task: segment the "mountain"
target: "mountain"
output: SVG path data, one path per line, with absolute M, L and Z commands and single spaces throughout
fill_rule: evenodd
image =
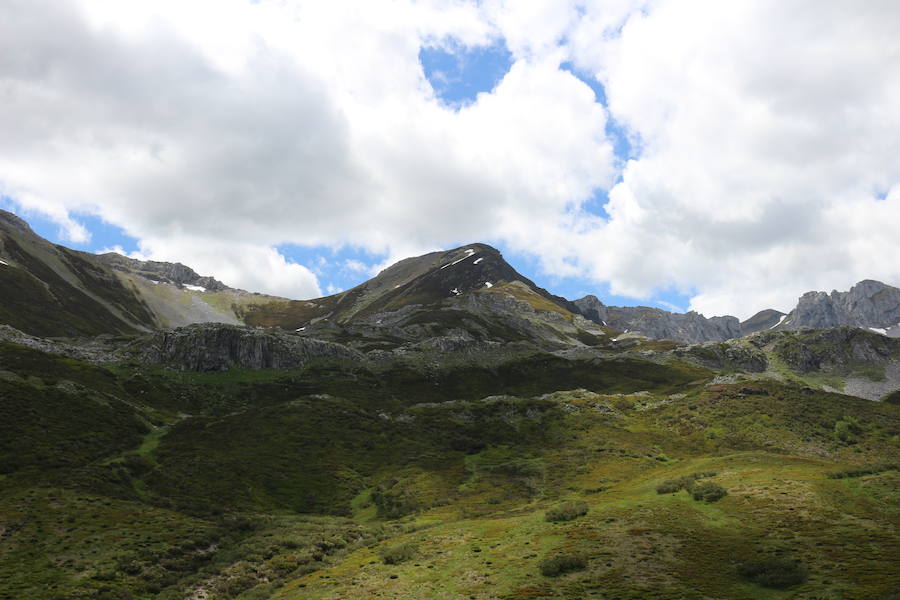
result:
M 773 329 L 777 326 L 782 323 L 786 314 L 773 309 L 766 309 L 757 313 L 745 321 L 741 322 L 741 331 L 742 335 L 747 335 L 758 332 Z
M 573 302 L 581 313 L 589 319 L 626 333 L 637 333 L 653 339 L 667 339 L 691 343 L 711 341 L 722 341 L 738 337 L 742 334 L 741 324 L 736 317 L 727 316 L 707 318 L 695 312 L 681 313 L 674 313 L 657 308 L 639 306 L 635 307 L 614 307 L 605 305 L 592 294 Z
M 833 291 L 829 294 L 824 292 L 806 292 L 800 299 L 795 309 L 789 313 L 780 327 L 786 329 L 798 329 L 803 327 L 826 328 L 842 326 L 864 327 L 891 337 L 900 337 L 900 289 L 872 280 L 863 280 L 846 292 Z
M 12 213 L 0 210 L 0 284 L 4 293 L 0 308 L 0 321 L 30 334 L 42 336 L 76 336 L 133 333 L 204 322 L 243 323 L 237 314 L 247 305 L 258 305 L 281 299 L 230 288 L 210 277 L 201 277 L 185 265 L 135 260 L 116 254 L 97 255 L 78 251 L 50 243 L 33 232 L 27 223 Z
M 524 279 L 492 247 L 476 244 L 404 260 L 350 291 L 302 302 L 243 292 L 180 264 L 80 253 L 41 240 L 18 218 L 3 212 L 0 225 L 0 599 L 39 598 L 273 600 L 360 598 L 671 598 L 752 600 L 756 598 L 897 598 L 897 516 L 900 511 L 900 340 L 857 326 L 787 329 L 785 314 L 767 310 L 744 322 L 642 307 L 612 308 L 591 297 L 570 303 Z M 890 290 L 872 290 L 828 314 L 890 314 Z M 647 335 L 708 340 L 697 344 L 651 339 Z

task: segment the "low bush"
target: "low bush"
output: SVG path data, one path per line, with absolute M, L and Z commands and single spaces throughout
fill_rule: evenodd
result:
M 797 562 L 784 559 L 771 559 L 763 561 L 743 563 L 738 566 L 737 571 L 740 576 L 762 586 L 777 589 L 784 589 L 802 583 L 807 580 L 808 572 L 803 565 Z
M 584 557 L 576 555 L 557 555 L 543 560 L 540 564 L 540 570 L 543 576 L 552 577 L 561 575 L 568 572 L 577 571 L 585 569 L 587 564 Z
M 851 416 L 845 416 L 843 419 L 835 423 L 833 432 L 835 437 L 842 442 L 850 444 L 858 442 L 858 436 L 862 433 L 863 429 L 858 420 Z
M 545 520 L 549 522 L 554 522 L 571 521 L 588 513 L 588 506 L 585 502 L 579 501 L 564 503 L 545 512 Z
M 839 471 L 826 473 L 827 477 L 833 479 L 853 478 L 867 475 L 876 474 L 892 470 L 896 470 L 900 469 L 900 464 L 892 462 L 880 462 L 867 465 L 863 465 L 858 467 L 850 468 Z
M 408 543 L 400 543 L 402 544 L 384 547 L 379 551 L 379 555 L 383 563 L 391 565 L 401 563 L 414 557 L 417 551 L 415 545 Z
M 714 502 L 727 495 L 727 491 L 719 485 L 712 482 L 705 482 L 694 485 L 690 488 L 690 492 L 694 500 L 708 502 Z
M 706 471 L 685 475 L 679 478 L 666 480 L 656 487 L 657 494 L 675 493 L 683 489 L 690 491 L 698 479 L 712 477 L 718 474 L 714 471 Z

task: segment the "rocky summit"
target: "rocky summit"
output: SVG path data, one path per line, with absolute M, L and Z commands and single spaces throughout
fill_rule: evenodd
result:
M 580 599 L 892 599 L 900 589 L 895 559 L 900 551 L 900 289 L 866 280 L 844 292 L 810 292 L 788 313 L 766 308 L 749 319 L 606 305 L 595 295 L 569 301 L 524 278 L 494 247 L 476 243 L 400 261 L 357 287 L 323 298 L 296 300 L 239 290 L 180 263 L 140 261 L 114 254 L 93 255 L 50 244 L 12 213 L 0 213 L 0 599 L 292 600 L 353 598 Z

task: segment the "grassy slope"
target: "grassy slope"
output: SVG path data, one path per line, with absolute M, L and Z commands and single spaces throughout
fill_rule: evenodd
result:
M 0 356 L 5 394 L 0 422 L 10 424 L 2 439 L 14 460 L 0 475 L 0 597 L 182 598 L 201 587 L 213 598 L 475 597 L 480 598 L 884 598 L 899 583 L 889 560 L 898 553 L 898 474 L 891 471 L 838 480 L 824 475 L 847 466 L 899 458 L 900 407 L 771 383 L 703 387 L 695 383 L 710 373 L 681 365 L 650 365 L 633 360 L 567 363 L 539 355 L 491 368 L 465 364 L 425 374 L 402 364 L 380 373 L 339 371 L 323 366 L 295 372 L 172 373 L 121 366 L 110 371 L 4 344 Z M 737 578 L 735 564 L 778 553 L 802 559 L 812 574 L 807 583 L 786 592 L 769 591 Z M 710 469 L 730 494 L 715 504 L 696 503 L 685 492 L 658 496 L 654 486 L 666 479 Z M 539 574 L 539 560 L 561 552 L 585 555 L 587 570 L 551 579 Z M 569 498 L 588 502 L 588 515 L 567 523 L 545 523 L 543 511 Z M 405 541 L 417 546 L 415 557 L 396 566 L 381 563 L 378 549 Z M 525 396 L 581 387 L 594 391 L 555 393 L 543 399 L 514 398 L 478 399 L 505 391 Z M 851 416 L 859 425 L 847 443 L 834 437 L 834 424 Z M 297 516 L 295 510 L 311 510 L 336 516 Z M 17 446 L 26 442 L 41 451 L 30 454 Z
M 134 324 L 152 326 L 154 321 L 147 308 L 132 290 L 125 287 L 116 277 L 92 264 L 79 253 L 58 246 L 59 257 L 39 258 L 20 245 L 11 237 L 5 237 L 5 249 L 12 256 L 16 266 L 4 266 L 0 271 L 0 284 L 5 293 L 0 308 L 0 321 L 33 335 L 44 336 L 73 336 L 112 333 L 135 332 Z M 66 269 L 101 301 L 95 299 L 62 277 L 51 267 L 51 263 L 57 263 L 59 269 Z

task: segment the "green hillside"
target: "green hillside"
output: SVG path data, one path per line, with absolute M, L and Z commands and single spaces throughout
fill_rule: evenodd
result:
M 900 554 L 900 473 L 900 407 L 771 380 L 713 383 L 714 372 L 680 363 L 658 364 L 631 358 L 568 360 L 539 353 L 491 363 L 474 360 L 428 366 L 399 361 L 376 368 L 319 362 L 290 371 L 175 372 L 136 363 L 100 367 L 5 343 L 0 348 L 0 598 L 669 598 L 890 598 L 900 585 L 893 558 Z

